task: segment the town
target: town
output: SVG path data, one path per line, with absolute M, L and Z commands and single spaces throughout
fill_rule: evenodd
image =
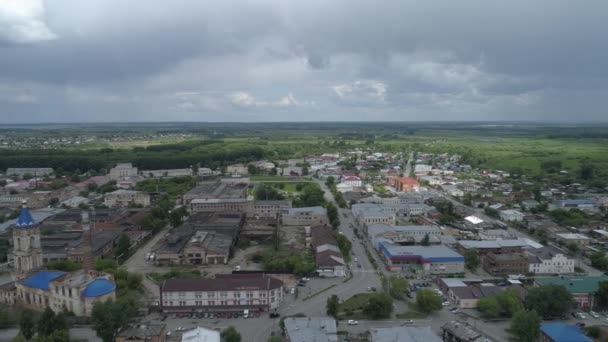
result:
M 185 168 L 148 169 L 129 159 L 105 169 L 71 172 L 50 167 L 8 166 L 0 180 L 0 258 L 3 263 L 0 285 L 0 323 L 7 327 L 0 334 L 0 339 L 31 338 L 36 332 L 31 328 L 37 319 L 38 335 L 63 334 L 71 325 L 70 338 L 91 341 L 370 341 L 374 342 L 419 341 L 471 342 L 520 340 L 525 341 L 586 341 L 608 335 L 605 323 L 608 318 L 608 230 L 608 189 L 592 182 L 594 169 L 585 163 L 576 174 L 556 160 L 541 163 L 548 177 L 530 177 L 523 169 L 497 170 L 471 165 L 462 154 L 420 148 L 399 151 L 347 145 L 292 159 L 261 159 L 237 163 L 212 164 L 197 163 Z

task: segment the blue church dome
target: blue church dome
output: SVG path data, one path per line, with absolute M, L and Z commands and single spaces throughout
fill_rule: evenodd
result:
M 96 297 L 104 295 L 110 293 L 114 291 L 116 287 L 115 283 L 111 281 L 104 278 L 98 278 L 89 283 L 86 288 L 82 293 L 82 297 Z
M 19 216 L 16 223 L 16 226 L 21 227 L 28 227 L 34 225 L 35 223 L 33 218 L 27 207 L 28 206 L 23 205 Z

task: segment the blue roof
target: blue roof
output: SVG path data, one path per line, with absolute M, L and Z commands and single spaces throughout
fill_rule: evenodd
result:
M 549 323 L 545 323 L 541 325 L 541 331 L 555 342 L 592 342 L 593 340 L 583 334 L 578 326 L 574 325 L 570 325 L 559 322 L 553 322 Z
M 23 281 L 22 284 L 29 287 L 34 288 L 40 289 L 48 291 L 49 289 L 49 283 L 53 280 L 67 273 L 66 272 L 60 271 L 38 271 Z
M 116 287 L 115 283 L 111 281 L 104 278 L 98 278 L 91 282 L 82 293 L 82 297 L 96 297 L 104 295 L 110 293 L 114 291 Z
M 34 225 L 34 221 L 27 207 L 24 205 L 21 210 L 20 214 L 17 220 L 16 225 L 19 227 L 26 227 Z

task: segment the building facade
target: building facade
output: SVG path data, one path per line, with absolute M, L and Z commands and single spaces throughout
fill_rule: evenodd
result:
M 283 225 L 290 226 L 296 226 L 301 225 L 305 226 L 320 225 L 327 224 L 328 222 L 327 213 L 325 208 L 318 206 L 316 207 L 290 208 L 282 210 L 281 215 L 281 221 Z
M 253 311 L 265 311 L 276 309 L 282 301 L 284 292 L 283 282 L 279 280 L 263 274 L 219 274 L 213 279 L 168 279 L 160 287 L 161 307 L 162 312 L 229 312 L 242 311 L 246 309 Z
M 110 175 L 109 173 L 110 180 L 123 180 L 136 177 L 138 176 L 138 168 L 133 166 L 131 163 L 118 163 L 114 168 L 110 169 Z
M 526 252 L 529 256 L 529 272 L 536 274 L 572 274 L 576 265 L 576 260 L 568 257 L 555 248 L 549 247 L 541 247 L 543 248 L 531 249 L 526 250 Z
M 489 253 L 482 258 L 483 262 L 483 269 L 490 274 L 496 276 L 501 276 L 525 274 L 528 272 L 529 268 L 528 256 L 523 253 L 513 253 L 499 254 Z
M 387 263 L 387 266 L 393 271 L 398 271 L 429 274 L 459 274 L 464 272 L 464 257 L 456 252 L 445 246 L 401 246 L 393 244 L 383 243 L 379 243 L 379 251 Z
M 274 219 L 279 217 L 283 210 L 287 210 L 292 208 L 292 204 L 291 200 L 277 200 L 275 201 L 269 200 L 267 201 L 254 201 L 252 206 L 252 210 L 248 214 L 249 217 L 257 218 L 262 219 Z
M 23 274 L 37 269 L 43 266 L 42 257 L 42 250 L 40 238 L 40 229 L 39 225 L 35 223 L 28 209 L 24 204 L 12 231 L 13 247 L 12 253 L 14 262 L 14 269 L 16 273 Z
M 149 207 L 151 203 L 151 197 L 148 193 L 139 191 L 128 190 L 120 189 L 104 195 L 104 204 L 108 207 L 127 207 L 130 205 L 135 205 L 145 207 Z

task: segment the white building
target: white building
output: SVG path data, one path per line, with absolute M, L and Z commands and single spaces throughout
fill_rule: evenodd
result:
M 253 311 L 267 311 L 278 308 L 283 298 L 284 285 L 281 280 L 259 273 L 254 274 L 217 274 L 214 279 L 168 279 L 161 286 L 160 290 L 161 308 L 163 312 L 183 312 L 187 311 L 210 312 L 242 311 L 246 309 Z
M 150 196 L 148 193 L 137 191 L 120 189 L 110 193 L 107 193 L 104 197 L 104 204 L 108 207 L 127 207 L 131 204 L 146 207 L 150 206 L 151 201 Z
M 532 248 L 526 249 L 526 252 L 529 256 L 529 272 L 536 274 L 569 274 L 574 273 L 574 269 L 576 264 L 576 259 L 569 258 L 560 251 L 552 247 L 543 247 L 541 248 Z
M 138 176 L 138 168 L 133 166 L 131 163 L 118 163 L 114 168 L 110 169 L 110 180 L 127 180 L 131 178 L 134 178 Z
M 220 342 L 221 340 L 219 331 L 214 330 L 201 327 L 198 327 L 191 330 L 185 331 L 182 335 L 181 342 Z
M 346 177 L 342 177 L 341 183 L 343 183 L 349 186 L 354 187 L 361 187 L 362 185 L 362 181 L 359 177 L 355 176 L 344 176 Z
M 232 165 L 228 165 L 226 168 L 226 174 L 230 175 L 233 177 L 239 177 L 242 175 L 247 175 L 248 173 L 248 169 L 247 165 L 241 164 L 234 164 Z
M 502 220 L 509 221 L 514 221 L 519 222 L 523 221 L 523 213 L 520 212 L 516 210 L 502 210 L 504 211 L 499 211 L 499 215 Z
M 145 178 L 155 178 L 172 177 L 193 176 L 192 168 L 185 168 L 183 169 L 176 169 L 154 170 L 142 170 L 141 175 Z

